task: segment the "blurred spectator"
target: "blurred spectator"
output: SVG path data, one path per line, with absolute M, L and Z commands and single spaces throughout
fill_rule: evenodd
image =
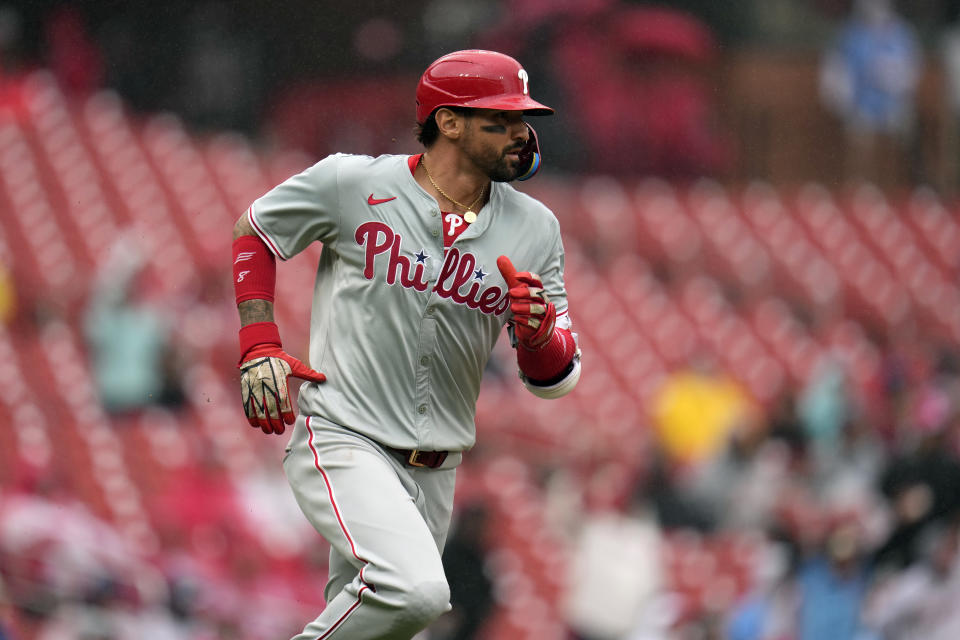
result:
M 773 435 L 764 420 L 743 421 L 728 434 L 726 447 L 691 471 L 690 476 L 682 480 L 679 487 L 685 500 L 697 511 L 710 529 L 765 530 L 788 489 L 800 481 L 806 454 L 804 440 L 789 440 L 780 434 Z
M 99 268 L 85 315 L 85 332 L 95 380 L 104 407 L 110 414 L 123 415 L 154 405 L 177 408 L 183 404 L 185 397 L 176 370 L 176 351 L 170 340 L 168 321 L 161 310 L 151 298 L 150 274 L 142 246 L 134 234 L 121 235 Z
M 815 449 L 826 451 L 835 450 L 841 438 L 843 429 L 852 416 L 853 409 L 850 405 L 850 397 L 846 372 L 839 360 L 831 357 L 824 357 L 817 363 L 811 376 L 801 389 L 798 400 L 798 414 L 805 431 Z
M 846 178 L 867 180 L 883 185 L 894 185 L 903 182 L 908 165 L 907 154 L 912 143 L 915 114 L 915 93 L 921 70 L 922 54 L 911 26 L 895 12 L 892 0 L 856 0 L 852 14 L 837 39 L 824 56 L 821 69 L 821 96 L 826 106 L 842 119 L 847 133 Z
M 797 640 L 864 640 L 864 628 L 861 622 L 861 612 L 871 580 L 871 570 L 867 560 L 867 549 L 860 524 L 854 519 L 838 513 L 829 524 L 820 548 L 801 564 L 797 577 L 799 604 L 797 626 Z
M 796 628 L 797 610 L 796 559 L 788 545 L 772 538 L 765 540 L 764 552 L 760 561 L 756 563 L 754 581 L 750 589 L 732 608 L 726 622 L 726 640 L 786 640 L 794 638 Z
M 655 601 L 665 584 L 659 560 L 662 556 L 662 532 L 650 505 L 636 489 L 631 474 L 619 465 L 610 464 L 598 468 L 588 480 L 584 509 L 578 518 L 572 544 L 564 605 L 568 624 L 577 640 L 617 640 L 663 632 L 657 626 L 665 621 L 653 611 Z M 615 550 L 616 558 L 611 560 L 611 550 Z
M 470 640 L 477 638 L 495 603 L 492 578 L 488 575 L 486 557 L 489 547 L 489 509 L 481 502 L 465 505 L 457 516 L 450 539 L 446 543 L 442 557 L 444 568 L 450 584 L 452 611 L 437 624 L 438 629 L 431 629 L 430 640 Z
M 38 636 L 36 640 L 62 640 L 74 638 L 78 640 L 122 640 L 130 636 L 134 629 L 134 621 L 122 603 L 122 597 L 116 580 L 111 575 L 94 576 L 89 584 L 73 599 L 69 599 L 58 607 L 57 611 Z
M 840 440 L 833 449 L 818 449 L 813 452 L 813 476 L 805 480 L 816 493 L 823 504 L 836 508 L 856 508 L 863 511 L 867 520 L 864 524 L 868 527 L 871 536 L 882 535 L 887 525 L 886 519 L 881 516 L 884 509 L 883 500 L 877 491 L 879 479 L 889 456 L 878 436 L 864 420 L 857 418 L 850 421 L 844 425 Z
M 16 312 L 17 304 L 16 288 L 12 272 L 4 262 L 0 261 L 0 325 L 7 325 L 11 323 Z
M 894 574 L 876 589 L 872 595 L 865 612 L 866 621 L 887 640 L 911 640 L 918 637 L 927 640 L 953 640 L 960 637 L 960 568 L 960 524 L 955 520 L 948 526 L 935 527 L 926 534 L 921 542 L 919 561 L 902 572 Z
M 931 524 L 943 522 L 960 515 L 960 462 L 947 441 L 948 429 L 940 428 L 932 432 L 923 433 L 920 438 L 892 455 L 880 479 L 880 488 L 890 504 L 894 519 L 893 528 L 887 540 L 876 552 L 877 565 L 889 565 L 897 569 L 908 566 L 917 560 L 917 542 Z
M 651 401 L 652 420 L 658 444 L 671 462 L 682 466 L 702 463 L 722 451 L 731 432 L 755 417 L 756 408 L 745 390 L 709 357 L 699 357 L 688 368 L 677 371 L 668 377 Z

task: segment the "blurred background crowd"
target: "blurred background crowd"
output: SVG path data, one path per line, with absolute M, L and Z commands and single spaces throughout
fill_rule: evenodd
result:
M 538 178 L 521 186 L 555 209 L 564 233 L 571 309 L 584 351 L 584 376 L 575 392 L 562 400 L 533 402 L 517 382 L 509 346 L 498 344 L 480 397 L 477 446 L 459 471 L 458 506 L 447 551 L 454 609 L 424 634 L 424 639 L 737 640 L 942 640 L 960 638 L 960 202 L 960 2 L 871 0 L 434 0 L 333 2 L 0 0 L 0 471 L 0 640 L 239 640 L 290 637 L 321 608 L 328 549 L 299 513 L 278 466 L 285 438 L 267 438 L 245 425 L 236 385 L 236 317 L 228 273 L 230 228 L 255 197 L 330 152 L 412 153 L 415 81 L 427 63 L 451 50 L 477 46 L 511 53 L 529 70 L 532 94 L 558 115 L 534 120 L 547 163 Z M 279 267 L 277 315 L 290 352 L 305 357 L 313 272 L 319 246 Z

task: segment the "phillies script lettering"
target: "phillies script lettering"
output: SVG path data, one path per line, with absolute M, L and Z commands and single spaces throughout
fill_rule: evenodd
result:
M 487 314 L 502 315 L 509 306 L 509 299 L 505 291 L 498 286 L 483 287 L 481 282 L 475 277 L 478 267 L 475 256 L 470 253 L 462 253 L 452 246 L 447 252 L 436 283 L 432 290 L 439 296 Z M 365 260 L 364 277 L 371 280 L 375 278 L 375 257 L 381 254 L 388 254 L 386 282 L 391 285 L 398 283 L 402 286 L 425 292 L 429 286 L 425 274 L 425 266 L 421 261 L 414 265 L 409 257 L 401 254 L 401 235 L 382 222 L 367 222 L 358 227 L 355 236 L 356 243 L 365 248 Z

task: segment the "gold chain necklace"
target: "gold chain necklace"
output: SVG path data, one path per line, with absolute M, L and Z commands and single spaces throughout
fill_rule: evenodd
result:
M 467 206 L 450 197 L 447 193 L 442 190 L 432 177 L 421 156 L 421 163 L 431 184 L 442 196 L 466 212 L 463 215 L 464 221 L 470 224 L 476 221 L 477 215 L 473 210 L 476 205 L 482 200 L 486 190 L 486 185 L 483 186 L 478 197 L 471 205 Z

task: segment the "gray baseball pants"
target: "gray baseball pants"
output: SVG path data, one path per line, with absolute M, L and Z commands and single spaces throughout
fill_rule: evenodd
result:
M 375 442 L 362 435 L 316 417 L 297 418 L 283 463 L 285 472 L 299 506 L 315 529 L 330 543 L 329 579 L 325 589 L 326 609 L 292 640 L 346 640 L 385 639 L 408 640 L 449 609 L 449 589 L 440 558 L 452 515 L 456 468 L 460 455 L 453 456 L 438 469 L 410 467 Z

